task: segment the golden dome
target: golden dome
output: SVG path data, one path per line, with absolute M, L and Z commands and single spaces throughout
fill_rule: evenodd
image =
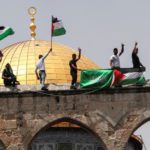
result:
M 47 53 L 50 47 L 50 42 L 46 41 L 36 40 L 35 41 L 31 40 L 32 41 L 25 41 L 14 44 L 9 46 L 2 50 L 4 56 L 0 64 L 0 68 L 1 72 L 1 74 L 7 62 L 11 64 L 14 73 L 17 77 L 17 80 L 20 81 L 20 84 L 25 85 L 32 85 L 39 84 L 39 82 L 36 77 L 35 72 L 35 67 L 38 60 L 38 55 Z M 66 46 L 57 43 L 53 43 L 53 52 L 49 54 L 49 55 L 45 60 L 46 73 L 47 73 L 46 79 L 46 83 L 70 83 L 71 81 L 69 62 L 72 57 L 72 53 L 74 53 L 74 50 Z M 78 68 L 85 69 L 98 69 L 99 67 L 94 63 L 86 57 L 82 55 L 81 58 L 78 63 Z M 0 77 L 0 84 L 3 84 L 3 81 Z M 78 75 L 78 82 L 80 79 L 80 72 Z

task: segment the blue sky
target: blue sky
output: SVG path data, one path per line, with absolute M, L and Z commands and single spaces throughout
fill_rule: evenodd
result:
M 139 55 L 141 62 L 146 66 L 147 70 L 145 74 L 146 78 L 150 78 L 149 62 L 150 40 L 150 0 L 92 0 L 94 1 L 86 0 L 43 0 L 6 0 L 1 2 L 0 11 L 1 25 L 10 26 L 15 30 L 15 35 L 14 35 L 0 42 L 0 48 L 3 48 L 9 45 L 20 41 L 29 40 L 30 36 L 29 26 L 30 22 L 29 16 L 26 10 L 31 6 L 35 6 L 37 9 L 36 20 L 35 20 L 37 27 L 36 31 L 37 35 L 36 39 L 43 40 L 50 40 L 50 36 L 51 14 L 61 19 L 67 31 L 66 35 L 60 37 L 54 38 L 54 41 L 60 43 L 64 44 L 76 49 L 80 46 L 84 55 L 85 55 L 94 61 L 100 66 L 104 68 L 109 68 L 109 59 L 112 54 L 113 47 L 121 48 L 121 43 L 125 43 L 125 50 L 124 54 L 120 58 L 122 67 L 132 67 L 131 54 L 135 41 L 139 42 Z M 150 135 L 146 135 L 146 131 L 142 129 L 142 133 L 145 133 L 146 137 Z

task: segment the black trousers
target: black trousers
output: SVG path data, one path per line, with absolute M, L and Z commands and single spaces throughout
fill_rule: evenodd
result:
M 77 80 L 77 72 L 71 72 L 72 80 L 71 85 L 72 85 L 76 84 Z
M 15 87 L 16 83 L 16 76 L 11 76 L 11 79 L 4 79 L 4 85 L 7 86 L 11 86 Z

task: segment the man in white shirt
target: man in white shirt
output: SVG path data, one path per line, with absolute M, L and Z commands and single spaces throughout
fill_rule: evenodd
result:
M 121 50 L 118 56 L 118 49 L 116 48 L 114 48 L 113 53 L 114 53 L 110 58 L 110 67 L 113 69 L 120 69 L 120 61 L 119 57 L 121 56 L 124 51 L 124 44 L 121 45 Z
M 51 51 L 52 53 L 52 49 L 50 47 L 50 49 L 44 56 L 40 54 L 39 57 L 39 59 L 36 66 L 35 72 L 38 80 L 40 80 L 41 88 L 41 90 L 47 90 L 47 88 L 45 86 L 45 80 L 46 76 L 45 65 L 44 61 L 47 56 L 48 56 Z M 38 72 L 39 69 L 39 74 Z

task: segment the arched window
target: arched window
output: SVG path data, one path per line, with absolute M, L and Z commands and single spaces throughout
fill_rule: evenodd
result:
M 135 134 L 139 136 L 143 142 L 143 150 L 148 150 L 150 146 L 150 139 L 149 141 L 150 137 L 150 121 L 145 121 L 147 122 L 143 122 L 135 131 L 134 134 Z
M 48 125 L 35 136 L 32 141 L 29 147 L 29 150 L 105 150 L 103 142 L 93 133 L 87 128 L 82 126 L 78 121 L 78 123 L 74 123 L 76 122 L 72 120 L 66 120 L 61 119 L 63 120 L 59 120 L 54 123 L 50 125 Z
M 126 144 L 126 150 L 128 150 L 127 148 L 129 148 L 129 150 L 144 150 L 148 150 L 148 149 L 150 146 L 150 141 L 149 143 L 150 135 L 150 121 L 145 121 L 143 122 L 139 125 L 137 127 L 129 139 L 127 145 Z
M 135 135 L 133 134 L 129 139 L 126 145 L 126 150 L 144 150 L 142 149 L 143 147 L 143 142 L 141 138 L 137 135 Z

